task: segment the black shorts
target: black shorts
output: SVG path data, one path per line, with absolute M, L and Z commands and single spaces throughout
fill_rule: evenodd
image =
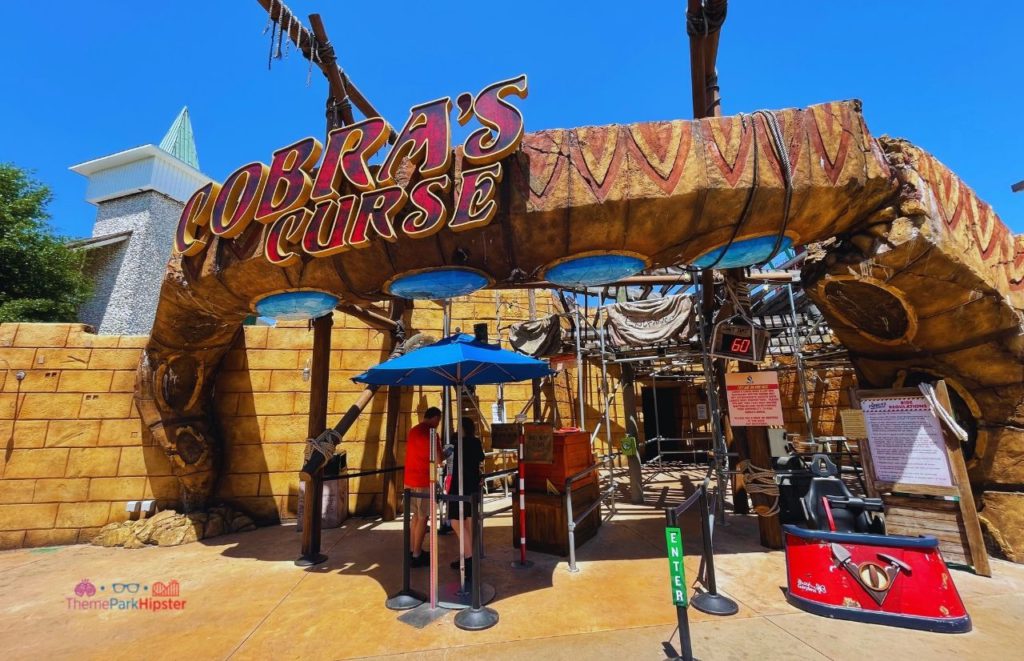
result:
M 448 511 L 449 519 L 456 520 L 460 519 L 460 503 L 462 508 L 462 519 L 472 518 L 474 509 L 473 504 L 468 502 L 461 503 L 456 501 L 448 501 Z

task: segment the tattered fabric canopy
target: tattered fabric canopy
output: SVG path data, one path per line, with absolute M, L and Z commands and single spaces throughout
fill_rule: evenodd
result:
M 562 334 L 559 315 L 553 314 L 542 319 L 527 321 L 512 325 L 509 329 L 509 340 L 512 346 L 519 352 L 536 357 L 550 356 L 562 353 Z
M 604 322 L 607 329 L 610 343 L 614 346 L 648 346 L 672 340 L 687 340 L 695 331 L 695 318 L 692 297 L 684 295 L 678 295 L 659 299 L 615 304 L 604 309 Z
M 354 381 L 370 385 L 437 386 L 494 384 L 539 378 L 550 374 L 551 370 L 547 363 L 479 341 L 466 334 L 455 334 L 435 343 L 382 363 L 355 377 Z

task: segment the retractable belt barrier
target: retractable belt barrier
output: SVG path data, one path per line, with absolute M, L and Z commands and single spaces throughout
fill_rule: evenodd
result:
M 403 533 L 403 588 L 385 602 L 386 607 L 392 610 L 408 610 L 419 606 L 426 602 L 426 596 L 411 589 L 410 501 L 411 497 L 430 498 L 430 492 L 404 489 Z M 482 585 L 481 581 L 482 565 L 477 561 L 473 567 L 471 582 L 471 606 L 462 610 L 453 618 L 457 627 L 466 630 L 482 630 L 494 626 L 499 620 L 499 614 L 493 609 L 483 606 L 481 594 Z M 479 529 L 482 511 L 480 493 L 464 496 L 439 494 L 436 499 L 440 501 L 469 503 L 473 507 L 474 526 Z M 482 538 L 477 534 L 474 538 L 474 557 L 482 558 Z
M 710 469 L 702 483 L 681 505 L 665 509 L 666 519 L 666 536 L 672 597 L 676 609 L 681 651 L 679 658 L 689 661 L 693 659 L 688 620 L 688 607 L 690 603 L 701 612 L 717 615 L 732 615 L 739 611 L 734 601 L 718 593 L 715 571 L 713 545 L 713 511 L 709 503 L 708 491 L 712 472 Z M 702 532 L 702 555 L 701 564 L 705 591 L 697 593 L 692 599 L 687 599 L 683 558 L 682 534 L 679 524 L 680 516 L 692 509 L 694 505 L 698 506 Z

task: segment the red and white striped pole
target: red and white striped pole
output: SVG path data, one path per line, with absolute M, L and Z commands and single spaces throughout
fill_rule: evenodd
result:
M 512 567 L 525 568 L 531 567 L 533 563 L 527 560 L 526 556 L 527 546 L 526 529 L 527 531 L 525 504 L 525 442 L 523 428 L 520 426 L 518 461 L 519 493 L 520 546 L 520 563 L 513 562 Z

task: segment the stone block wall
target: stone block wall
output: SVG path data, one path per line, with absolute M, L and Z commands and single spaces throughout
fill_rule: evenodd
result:
M 145 336 L 96 336 L 80 324 L 4 324 L 0 326 L 0 548 L 65 544 L 86 541 L 104 524 L 127 519 L 126 501 L 156 498 L 173 500 L 177 488 L 165 455 L 147 440 L 133 402 L 134 378 Z M 19 381 L 15 375 L 24 370 L 25 378 Z
M 144 429 L 133 401 L 136 372 L 146 336 L 95 335 L 84 324 L 1 324 L 0 329 L 0 549 L 86 542 L 104 524 L 129 518 L 124 505 L 131 500 L 156 499 L 160 508 L 172 507 L 181 498 L 166 457 Z M 264 522 L 292 519 L 296 514 L 299 469 L 304 456 L 310 386 L 303 373 L 312 355 L 312 334 L 303 323 L 284 323 L 276 327 L 247 326 L 226 358 L 215 386 L 216 408 L 224 439 L 221 476 L 216 489 L 217 498 L 241 506 Z M 333 327 L 328 424 L 334 424 L 363 389 L 350 378 L 388 356 L 389 335 L 338 312 Z M 483 292 L 454 302 L 452 327 L 471 332 L 473 323 L 488 320 L 494 341 L 496 309 L 501 309 L 501 328 L 529 317 L 526 292 Z M 383 466 L 386 389 L 380 390 L 343 442 L 351 470 L 369 470 Z M 575 409 L 575 373 L 571 368 L 542 392 L 542 416 L 571 426 Z M 396 447 L 398 465 L 404 464 L 404 435 L 421 411 L 440 402 L 440 388 L 409 388 L 403 396 Z M 380 511 L 383 480 L 378 476 L 351 479 L 349 509 L 358 515 Z M 411 329 L 441 338 L 442 309 L 432 302 L 417 302 L 412 313 Z M 532 394 L 529 382 L 504 386 L 505 410 L 509 420 L 526 407 Z M 587 424 L 593 426 L 600 414 L 599 369 L 592 366 L 586 372 L 593 391 L 586 396 Z M 477 387 L 479 405 L 488 423 L 497 387 Z M 538 293 L 538 315 L 552 311 L 548 295 Z

